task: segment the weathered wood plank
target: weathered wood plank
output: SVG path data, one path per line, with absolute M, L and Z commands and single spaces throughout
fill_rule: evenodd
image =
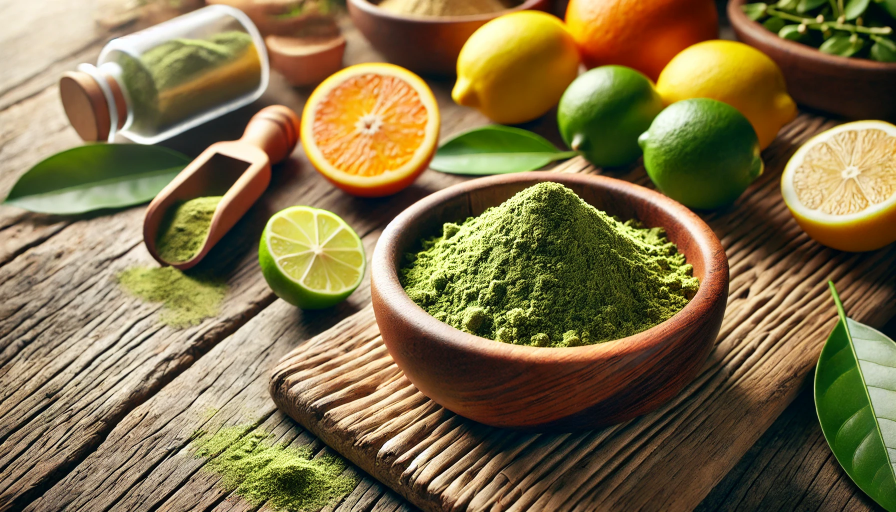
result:
M 256 267 L 257 238 L 270 213 L 294 204 L 309 204 L 334 211 L 364 235 L 381 226 L 413 201 L 461 178 L 430 172 L 410 188 L 390 199 L 358 200 L 335 189 L 311 168 L 299 149 L 288 164 L 276 167 L 272 184 L 264 198 L 218 246 L 203 264 L 203 269 L 227 278 L 231 288 L 219 317 L 180 332 L 157 324 L 158 307 L 130 298 L 119 290 L 113 276 L 128 266 L 150 261 L 141 243 L 142 207 L 111 214 L 58 220 L 29 215 L 18 217 L 6 228 L 23 234 L 5 247 L 6 263 L 0 269 L 0 368 L 0 509 L 21 506 L 60 478 L 97 447 L 117 423 L 215 345 L 275 300 Z M 8 108 L 3 114 L 16 121 L 1 150 L 12 157 L 4 166 L 14 166 L 19 173 L 48 152 L 57 151 L 58 141 L 34 148 L 40 126 L 24 124 L 25 119 L 40 116 L 76 144 L 55 96 L 55 87 Z M 171 146 L 192 148 L 194 154 L 214 140 L 238 137 L 247 119 L 260 105 L 255 105 L 171 142 Z M 448 96 L 449 83 L 435 84 L 448 134 L 450 129 L 484 122 L 477 113 L 454 106 Z M 260 104 L 279 102 L 300 110 L 308 91 L 292 89 L 276 79 Z M 378 57 L 350 30 L 347 62 L 370 61 Z M 332 323 L 351 311 L 323 314 Z M 13 176 L 2 175 L 3 184 L 10 187 Z M 0 209 L 6 215 L 22 215 L 6 207 Z
M 877 326 L 892 316 L 896 291 L 896 246 L 860 256 L 829 250 L 808 239 L 795 224 L 779 195 L 780 170 L 799 143 L 829 124 L 813 116 L 801 115 L 764 154 L 769 172 L 732 208 L 704 216 L 723 241 L 730 262 L 732 279 L 727 313 L 717 344 L 701 374 L 683 393 L 655 412 L 624 424 L 598 431 L 558 435 L 519 434 L 475 424 L 438 408 L 411 386 L 385 352 L 369 309 L 299 348 L 279 365 L 272 378 L 272 394 L 282 409 L 345 456 L 426 510 L 484 510 L 500 505 L 505 510 L 546 509 L 550 510 L 637 509 L 689 510 L 698 505 L 794 398 L 811 367 L 836 318 L 825 281 L 833 278 L 847 297 L 847 307 L 853 317 Z
M 820 428 L 815 410 L 810 372 L 798 397 L 697 508 L 697 512 L 770 510 L 816 510 L 820 512 L 847 510 L 859 512 L 883 510 L 855 485 L 838 464 L 825 440 Z M 880 330 L 896 340 L 896 317 Z

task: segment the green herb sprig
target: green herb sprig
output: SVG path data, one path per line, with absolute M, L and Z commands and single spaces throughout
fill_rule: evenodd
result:
M 765 28 L 778 34 L 781 38 L 798 42 L 817 48 L 822 52 L 843 57 L 864 58 L 882 62 L 896 62 L 896 0 L 780 0 L 775 3 L 750 3 L 741 7 L 750 19 L 762 23 Z

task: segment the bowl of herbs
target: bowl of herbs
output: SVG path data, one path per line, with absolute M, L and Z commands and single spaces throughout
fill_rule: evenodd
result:
M 732 27 L 740 40 L 764 52 L 778 64 L 786 79 L 788 92 L 800 105 L 855 119 L 896 119 L 896 0 L 783 0 L 773 3 L 755 2 L 751 0 L 730 0 L 727 11 Z
M 493 426 L 540 431 L 570 431 L 614 424 L 654 410 L 674 396 L 698 374 L 713 346 L 726 308 L 729 272 L 725 251 L 710 228 L 691 210 L 655 191 L 617 179 L 600 176 L 558 174 L 533 172 L 482 178 L 455 185 L 420 200 L 395 218 L 382 234 L 371 261 L 373 310 L 384 342 L 396 364 L 423 394 L 459 415 Z

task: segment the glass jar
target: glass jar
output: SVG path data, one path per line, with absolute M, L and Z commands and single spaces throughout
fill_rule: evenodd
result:
M 75 72 L 65 73 L 59 84 L 63 106 L 72 125 L 85 141 L 110 141 L 119 133 L 137 143 L 154 144 L 252 102 L 265 91 L 269 78 L 268 58 L 262 37 L 247 15 L 238 9 L 223 5 L 211 5 L 144 30 L 110 41 L 101 52 L 96 66 L 81 63 Z

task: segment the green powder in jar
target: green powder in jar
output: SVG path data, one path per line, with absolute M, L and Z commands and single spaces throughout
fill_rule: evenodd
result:
M 557 183 L 543 182 L 524 190 L 498 206 L 458 224 L 445 223 L 442 235 L 422 241 L 423 250 L 407 255 L 399 277 L 410 298 L 436 318 L 459 329 L 501 342 L 532 346 L 563 347 L 593 344 L 630 336 L 661 323 L 680 311 L 698 290 L 698 281 L 692 274 L 692 268 L 661 228 L 644 228 L 634 221 L 621 222 L 585 203 L 573 191 Z
M 204 111 L 253 91 L 261 82 L 262 71 L 261 62 L 251 36 L 239 30 L 215 34 L 207 39 L 172 39 L 149 49 L 138 58 L 122 53 L 117 56 L 133 115 L 130 130 L 150 135 Z
M 156 242 L 156 249 L 160 257 L 166 262 L 175 263 L 189 261 L 201 250 L 209 231 L 215 211 L 222 198 L 221 196 L 210 196 L 197 198 L 176 204 L 167 211 L 160 226 Z
M 192 276 L 172 267 L 134 267 L 126 270 L 118 275 L 118 282 L 125 291 L 148 302 L 159 302 L 164 306 L 159 321 L 174 328 L 182 328 L 199 324 L 203 319 L 216 316 L 227 291 L 227 285 L 224 281 L 213 278 Z
M 315 458 L 308 447 L 297 448 L 271 442 L 269 433 L 259 430 L 253 431 L 252 426 L 225 427 L 211 437 L 198 433 L 193 441 L 196 457 L 210 457 L 205 469 L 221 476 L 224 487 L 247 500 L 255 507 L 266 504 L 272 509 L 293 512 L 318 510 L 330 504 L 334 504 L 347 495 L 357 486 L 360 479 L 346 472 L 347 463 L 340 457 L 326 455 Z

